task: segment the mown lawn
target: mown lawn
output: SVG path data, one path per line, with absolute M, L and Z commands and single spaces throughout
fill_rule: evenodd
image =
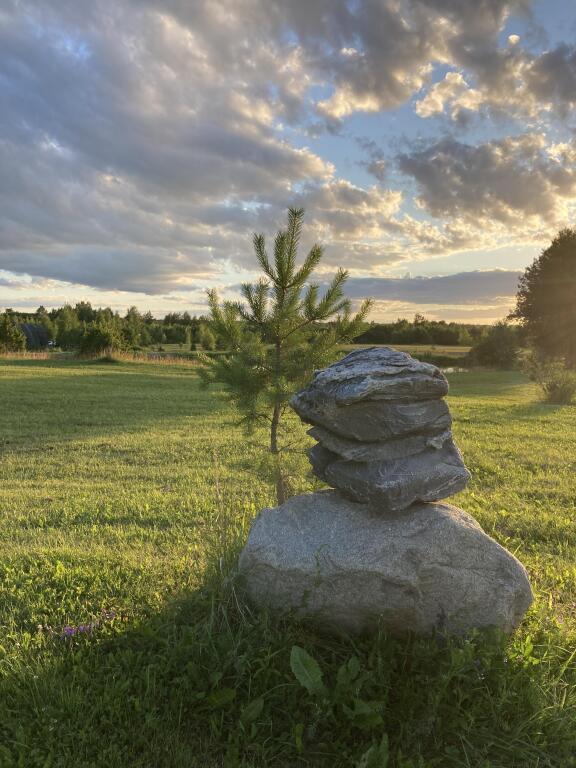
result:
M 234 560 L 253 516 L 273 499 L 259 448 L 234 425 L 234 416 L 219 393 L 200 391 L 194 366 L 145 363 L 110 364 L 25 360 L 0 362 L 0 768 L 114 767 L 310 766 L 523 768 L 576 767 L 576 407 L 542 405 L 536 388 L 514 372 L 452 374 L 450 399 L 456 436 L 474 479 L 467 490 L 454 499 L 528 566 L 537 600 L 519 632 L 510 640 L 486 635 L 448 642 L 440 638 L 395 640 L 382 636 L 353 641 L 323 637 L 288 621 L 256 614 L 245 606 L 234 583 Z M 327 694 L 309 695 L 292 674 L 289 655 L 294 644 L 305 649 L 320 663 Z M 303 453 L 296 460 L 296 491 L 314 488 Z

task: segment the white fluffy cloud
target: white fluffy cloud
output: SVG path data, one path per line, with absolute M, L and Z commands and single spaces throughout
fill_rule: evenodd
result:
M 509 48 L 493 50 L 491 60 L 481 60 L 477 66 L 471 68 L 470 78 L 475 85 L 466 80 L 461 72 L 449 71 L 442 81 L 434 84 L 416 104 L 416 113 L 422 117 L 429 117 L 445 113 L 455 120 L 460 121 L 475 113 L 490 112 L 500 116 L 534 119 L 553 113 L 565 118 L 576 105 L 576 45 L 561 44 L 550 50 L 537 55 L 524 50 L 519 45 L 520 38 L 516 35 L 509 35 Z
M 451 109 L 451 119 L 457 119 L 461 116 L 463 111 L 478 111 L 483 104 L 484 100 L 483 94 L 478 90 L 470 88 L 463 75 L 458 72 L 448 72 L 443 80 L 433 85 L 422 99 L 416 102 L 415 109 L 419 116 L 425 118 L 443 113 L 447 108 Z

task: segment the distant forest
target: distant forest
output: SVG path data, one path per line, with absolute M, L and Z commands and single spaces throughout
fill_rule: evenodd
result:
M 209 318 L 204 316 L 192 316 L 187 311 L 170 313 L 161 318 L 155 318 L 150 311 L 142 313 L 135 307 L 131 307 L 123 316 L 109 308 L 97 309 L 88 302 L 82 301 L 73 306 L 69 305 L 49 310 L 42 306 L 32 313 L 25 313 L 7 309 L 8 313 L 25 334 L 28 349 L 56 346 L 64 350 L 83 350 L 89 352 L 98 342 L 97 336 L 107 335 L 113 342 L 110 346 L 127 349 L 159 348 L 166 344 L 177 344 L 184 349 L 219 349 L 221 345 L 211 329 Z M 362 344 L 412 344 L 458 346 L 472 346 L 486 333 L 487 325 L 467 324 L 430 320 L 417 313 L 413 320 L 399 319 L 390 323 L 369 322 L 355 341 Z

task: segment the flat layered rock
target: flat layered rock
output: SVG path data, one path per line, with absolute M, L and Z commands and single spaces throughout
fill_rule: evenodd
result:
M 309 389 L 304 389 L 291 399 L 291 405 L 303 421 L 322 427 L 339 436 L 365 442 L 375 442 L 415 434 L 430 435 L 442 433 L 451 427 L 451 419 L 448 407 L 444 400 L 429 400 L 410 402 L 363 401 L 348 405 L 337 405 L 334 400 Z
M 464 464 L 460 453 L 451 438 L 438 449 L 431 448 L 415 455 L 390 461 L 357 462 L 345 460 L 320 445 L 314 446 L 308 453 L 315 475 L 353 501 L 369 503 L 384 512 L 395 512 L 405 509 L 416 502 L 429 502 L 444 499 L 464 489 L 470 478 L 470 474 Z
M 321 399 L 326 398 L 332 399 L 337 406 L 348 405 L 365 400 L 382 400 L 401 401 L 430 400 L 440 398 L 448 393 L 448 382 L 440 370 L 433 365 L 416 360 L 406 353 L 387 347 L 373 347 L 354 351 L 339 361 L 316 373 L 308 391 Z
M 440 449 L 446 441 L 451 439 L 450 429 L 435 435 L 416 435 L 379 442 L 361 442 L 339 436 L 320 426 L 314 426 L 306 432 L 324 447 L 343 458 L 353 461 L 376 461 L 381 460 L 388 461 L 413 455 L 422 452 L 429 448 Z
M 280 612 L 288 612 L 311 621 L 322 628 L 339 633 L 352 634 L 374 631 L 380 625 L 392 634 L 401 635 L 409 632 L 461 634 L 476 628 L 497 627 L 508 633 L 516 628 L 532 601 L 532 592 L 525 570 L 516 558 L 485 534 L 473 518 L 458 508 L 445 504 L 417 504 L 399 515 L 385 516 L 365 505 L 351 502 L 334 490 L 295 497 L 279 507 L 263 510 L 254 522 L 239 562 L 240 572 L 248 595 L 257 606 Z

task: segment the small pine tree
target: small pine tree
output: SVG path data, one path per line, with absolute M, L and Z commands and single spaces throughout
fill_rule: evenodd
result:
M 308 282 L 322 258 L 323 250 L 319 245 L 314 245 L 299 268 L 296 261 L 304 214 L 304 209 L 289 209 L 287 229 L 278 232 L 275 239 L 273 265 L 269 260 L 263 235 L 254 235 L 254 246 L 258 262 L 265 276 L 256 283 L 242 285 L 242 294 L 247 304 L 228 302 L 220 304 L 215 289 L 208 292 L 212 326 L 218 338 L 225 341 L 228 354 L 204 361 L 206 365 L 201 374 L 205 383 L 223 382 L 231 398 L 240 411 L 248 428 L 265 423 L 269 433 L 269 450 L 273 457 L 277 500 L 280 505 L 286 500 L 286 486 L 281 460 L 283 449 L 280 439 L 280 429 L 291 396 L 308 382 L 315 370 L 328 364 L 337 356 L 340 346 L 351 341 L 360 333 L 372 301 L 364 301 L 358 313 L 352 316 L 350 302 L 344 297 L 343 287 L 349 274 L 340 268 L 321 297 L 319 284 Z
M 15 322 L 10 312 L 5 311 L 0 318 L 0 352 L 17 352 L 26 350 L 26 337 L 22 331 Z

